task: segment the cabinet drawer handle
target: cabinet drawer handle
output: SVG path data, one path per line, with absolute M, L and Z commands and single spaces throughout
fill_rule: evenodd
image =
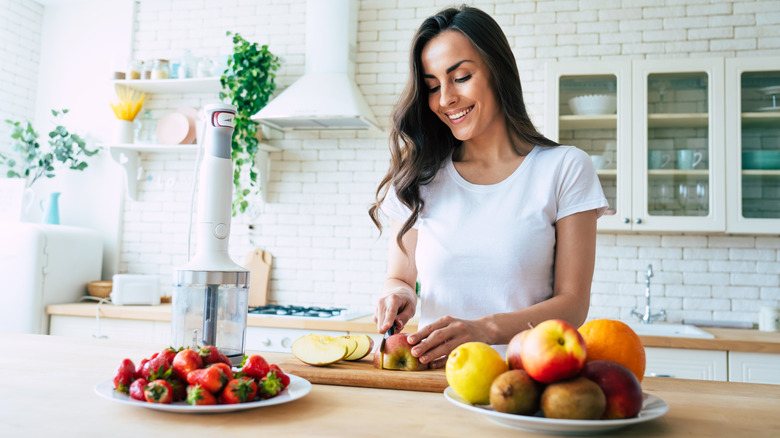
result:
M 659 377 L 670 378 L 674 378 L 674 375 L 669 374 L 655 373 L 649 373 L 648 376 L 653 377 Z
M 626 217 L 623 220 L 623 222 L 627 224 L 630 223 L 630 218 Z
M 642 218 L 637 218 L 635 221 L 636 224 L 642 224 L 643 221 Z

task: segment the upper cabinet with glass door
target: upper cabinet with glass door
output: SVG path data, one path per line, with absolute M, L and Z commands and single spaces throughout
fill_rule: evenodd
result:
M 780 58 L 736 58 L 726 60 L 726 119 L 728 194 L 729 211 L 728 218 L 728 231 L 739 232 L 780 234 Z
M 696 59 L 692 60 L 640 60 L 633 63 L 633 100 L 632 104 L 633 162 L 633 230 L 714 231 L 725 231 L 725 181 L 723 123 L 724 94 L 723 59 Z
M 631 105 L 631 65 L 629 61 L 590 63 L 553 63 L 547 65 L 546 88 L 545 135 L 561 144 L 578 146 L 590 155 L 609 204 L 607 212 L 598 222 L 599 229 L 614 230 L 631 229 L 631 191 L 630 187 L 631 147 L 630 123 Z

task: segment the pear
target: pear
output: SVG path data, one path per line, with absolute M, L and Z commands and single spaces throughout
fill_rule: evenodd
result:
M 592 381 L 582 377 L 557 382 L 549 385 L 544 391 L 541 398 L 541 407 L 545 417 L 561 419 L 581 419 L 588 420 L 601 418 L 606 408 L 606 398 L 600 387 Z
M 533 415 L 539 410 L 541 393 L 538 383 L 533 380 L 524 370 L 514 369 L 506 372 L 495 378 L 491 385 L 490 392 L 490 404 L 496 411 L 506 413 L 525 415 Z

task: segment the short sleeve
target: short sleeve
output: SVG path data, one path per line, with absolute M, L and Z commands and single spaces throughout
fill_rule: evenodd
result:
M 557 199 L 558 205 L 556 221 L 575 213 L 597 209 L 597 217 L 601 217 L 609 206 L 592 162 L 587 153 L 577 148 L 573 147 L 567 151 L 560 168 L 557 183 Z
M 413 212 L 398 199 L 394 186 L 390 186 L 386 196 L 381 205 L 381 211 L 390 218 L 402 222 L 406 222 Z M 413 226 L 414 230 L 419 227 L 419 219 Z

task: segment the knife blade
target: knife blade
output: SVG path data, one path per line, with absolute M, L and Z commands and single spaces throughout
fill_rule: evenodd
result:
M 391 336 L 395 333 L 395 320 L 393 323 L 386 331 L 381 341 L 379 350 L 380 356 L 380 369 L 384 369 L 384 361 L 385 343 L 386 339 Z

